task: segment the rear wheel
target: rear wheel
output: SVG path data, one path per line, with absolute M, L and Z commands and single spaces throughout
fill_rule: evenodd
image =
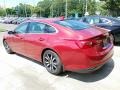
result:
M 49 72 L 56 75 L 61 73 L 62 71 L 62 66 L 59 56 L 54 52 L 50 50 L 46 50 L 43 55 L 43 63 L 48 72 Z
M 4 44 L 5 50 L 6 50 L 8 54 L 12 54 L 13 52 L 6 41 L 3 41 L 3 46 Z

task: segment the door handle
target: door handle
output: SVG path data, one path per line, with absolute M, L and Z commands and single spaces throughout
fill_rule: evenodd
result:
M 22 37 L 20 37 L 20 39 L 25 39 Z
M 44 41 L 46 39 L 42 38 L 39 38 L 39 41 Z

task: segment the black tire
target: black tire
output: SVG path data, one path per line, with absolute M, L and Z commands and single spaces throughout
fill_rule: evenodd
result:
M 43 63 L 48 72 L 53 73 L 51 74 L 57 75 L 61 73 L 62 71 L 62 65 L 59 57 L 54 51 L 50 50 L 46 50 L 43 55 Z
M 8 54 L 13 54 L 14 53 L 11 49 L 7 42 L 4 40 L 3 43 L 4 46 L 6 51 L 7 51 Z

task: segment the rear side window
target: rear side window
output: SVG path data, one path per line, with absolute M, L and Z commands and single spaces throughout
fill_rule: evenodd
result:
M 44 31 L 46 33 L 53 33 L 57 31 L 52 27 L 48 25 L 46 25 Z
M 76 20 L 65 20 L 63 21 L 58 21 L 54 22 L 62 26 L 73 29 L 74 30 L 82 30 L 88 28 L 90 28 L 90 25 L 86 24 Z
M 27 32 L 32 33 L 53 33 L 57 31 L 53 28 L 53 27 L 46 24 L 35 22 L 31 22 L 29 27 L 29 31 Z
M 43 24 L 35 22 L 31 22 L 29 28 L 29 33 L 44 33 L 45 24 Z

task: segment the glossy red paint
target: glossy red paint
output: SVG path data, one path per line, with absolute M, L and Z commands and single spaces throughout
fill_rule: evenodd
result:
M 110 36 L 105 34 L 109 33 L 107 32 L 109 31 L 100 28 L 94 27 L 89 28 L 85 30 L 75 31 L 74 31 L 69 28 L 64 27 L 57 24 L 53 23 L 54 20 L 32 20 L 27 22 L 40 22 L 45 23 L 54 27 L 57 31 L 56 33 L 40 33 L 42 34 L 36 33 L 37 34 L 33 33 L 15 34 L 6 34 L 4 37 L 4 41 L 5 39 L 13 51 L 28 57 L 32 58 L 41 62 L 42 62 L 42 52 L 46 49 L 50 49 L 56 52 L 59 56 L 63 65 L 64 69 L 65 70 L 76 71 L 83 70 L 87 70 L 87 69 L 96 67 L 100 66 L 104 64 L 112 57 L 113 53 L 113 44 L 111 39 L 107 46 L 103 47 L 99 45 L 99 41 L 102 40 L 103 40 L 103 38 L 107 36 L 110 38 Z

